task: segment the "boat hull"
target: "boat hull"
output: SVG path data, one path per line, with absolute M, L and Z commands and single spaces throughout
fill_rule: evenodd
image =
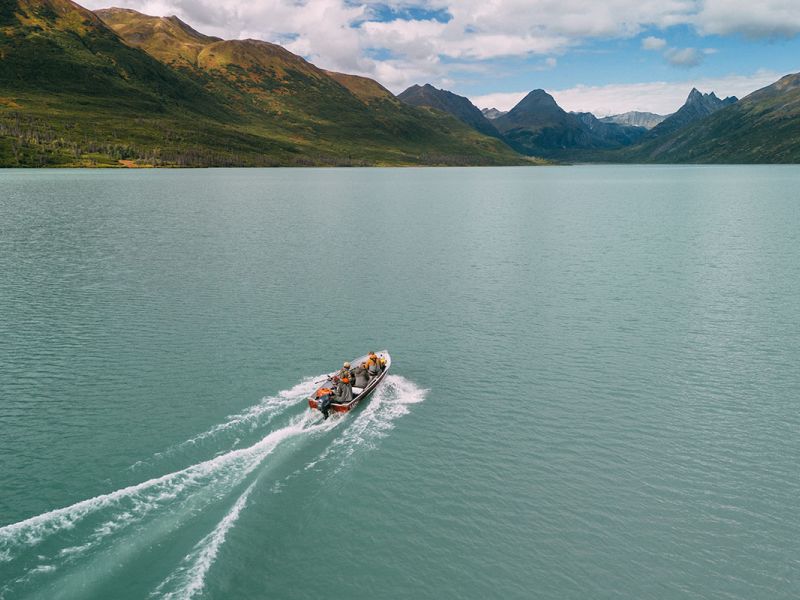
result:
M 390 369 L 391 363 L 391 358 L 387 350 L 376 353 L 380 358 L 386 358 L 386 365 L 382 372 L 376 377 L 369 381 L 368 385 L 348 403 L 330 403 L 329 412 L 345 413 L 351 411 L 361 402 L 369 397 L 382 382 Z M 308 399 L 308 404 L 311 409 L 318 409 L 319 404 L 316 398 L 316 393 L 319 389 L 327 387 L 331 388 L 333 384 L 329 378 L 320 386 L 316 389 Z M 350 362 L 353 364 L 358 364 L 366 359 L 366 357 L 360 357 Z

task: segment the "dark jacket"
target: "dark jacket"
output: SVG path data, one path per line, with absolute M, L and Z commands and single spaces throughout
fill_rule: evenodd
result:
M 353 374 L 354 378 L 353 386 L 363 388 L 368 384 L 369 378 L 366 368 L 360 365 L 351 370 Z

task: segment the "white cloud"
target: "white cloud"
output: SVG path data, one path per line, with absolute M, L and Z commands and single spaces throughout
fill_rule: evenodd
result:
M 642 40 L 641 47 L 645 50 L 659 50 L 665 47 L 667 43 L 665 39 L 660 38 L 652 36 L 648 36 Z
M 530 68 L 554 68 L 547 63 L 592 39 L 628 38 L 680 24 L 693 27 L 703 34 L 743 34 L 749 36 L 785 36 L 800 33 L 800 11 L 795 0 L 384 0 L 379 4 L 378 0 L 114 0 L 114 4 L 157 15 L 177 15 L 202 32 L 230 39 L 252 37 L 285 44 L 289 50 L 299 53 L 322 67 L 374 77 L 396 91 L 410 83 L 425 81 L 441 84 L 455 72 L 452 65 L 467 62 L 484 62 L 503 57 L 536 58 L 545 60 Z M 396 18 L 387 22 L 375 21 L 378 6 L 394 8 L 401 13 L 411 7 L 447 15 L 447 23 L 431 18 Z M 673 50 L 665 59 L 676 65 L 689 66 L 702 60 L 703 51 L 686 48 Z M 667 47 L 665 39 L 651 35 L 642 40 L 642 48 L 663 52 Z M 80 0 L 91 9 L 109 5 L 109 0 Z
M 725 35 L 734 34 L 742 34 L 749 37 L 768 38 L 796 36 L 800 31 L 800 7 L 796 0 L 705 0 L 693 23 L 701 33 Z
M 473 96 L 470 99 L 474 105 L 480 108 L 496 108 L 502 111 L 506 111 L 512 108 L 529 93 L 530 90 L 518 92 L 502 92 Z
M 452 18 L 446 23 L 425 19 L 397 19 L 387 22 L 369 21 L 376 3 L 372 0 L 357 3 L 350 0 L 207 0 L 115 0 L 116 4 L 156 15 L 175 14 L 204 32 L 227 38 L 258 37 L 271 41 L 294 37 L 293 48 L 311 58 L 318 57 L 330 68 L 376 69 L 376 61 L 368 58 L 370 48 L 378 47 L 412 62 L 419 61 L 422 68 L 432 58 L 483 60 L 506 56 L 550 55 L 563 52 L 589 38 L 623 37 L 636 35 L 648 26 L 662 27 L 686 21 L 693 13 L 697 0 L 607 0 L 600 2 L 581 0 L 418 0 L 389 0 L 383 3 L 395 8 L 415 7 L 430 10 L 443 10 Z M 84 0 L 89 9 L 108 5 L 108 0 Z
M 669 48 L 664 54 L 664 56 L 668 62 L 674 66 L 685 67 L 693 67 L 699 65 L 703 59 L 703 54 L 695 48 L 685 48 L 681 49 L 675 48 Z
M 691 67 L 699 65 L 702 61 L 705 55 L 713 54 L 717 50 L 712 48 L 707 48 L 701 51 L 694 48 L 682 48 L 667 47 L 667 42 L 665 39 L 652 36 L 648 36 L 641 40 L 641 48 L 648 51 L 663 51 L 662 55 L 669 64 L 680 67 Z
M 676 82 L 653 82 L 626 84 L 612 84 L 601 86 L 580 86 L 550 92 L 562 108 L 568 111 L 589 111 L 600 117 L 634 110 L 664 114 L 669 114 L 681 107 L 693 87 L 705 92 L 714 91 L 720 98 L 733 95 L 741 98 L 752 92 L 776 81 L 782 75 L 770 71 L 762 70 L 750 75 L 734 75 L 718 78 L 699 78 Z M 472 102 L 482 108 L 496 107 L 500 110 L 509 110 L 527 94 L 529 90 L 519 92 L 499 93 L 471 97 Z

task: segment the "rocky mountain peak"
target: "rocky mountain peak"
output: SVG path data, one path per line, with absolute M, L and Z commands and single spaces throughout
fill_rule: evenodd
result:
M 481 111 L 485 117 L 491 120 L 495 119 L 507 114 L 507 111 L 501 111 L 494 107 L 488 108 L 481 109 Z
M 664 136 L 689 124 L 704 118 L 738 101 L 736 97 L 728 97 L 723 100 L 719 99 L 714 92 L 704 94 L 693 87 L 683 106 L 675 113 L 650 130 L 649 138 Z
M 396 96 L 401 101 L 412 106 L 433 108 L 450 114 L 483 134 L 495 137 L 501 137 L 494 125 L 485 117 L 481 111 L 470 102 L 468 98 L 458 95 L 446 90 L 436 88 L 429 83 L 421 86 L 415 84 Z
M 542 89 L 535 89 L 519 102 L 515 108 L 519 108 L 528 107 L 532 108 L 536 107 L 541 108 L 560 108 L 552 96 Z
M 738 101 L 736 97 L 728 97 L 722 100 L 716 96 L 715 92 L 704 94 L 695 88 L 693 88 L 690 93 L 684 105 L 686 107 L 697 107 L 703 110 L 712 112 L 718 108 Z

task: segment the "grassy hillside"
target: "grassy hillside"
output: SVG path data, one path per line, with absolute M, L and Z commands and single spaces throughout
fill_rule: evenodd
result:
M 140 50 L 128 46 L 95 15 L 67 0 L 24 0 L 4 5 L 0 23 L 4 35 L 0 39 L 0 166 L 118 165 L 120 159 L 133 159 L 146 163 L 182 165 L 203 164 L 273 164 L 275 160 L 260 157 L 271 146 L 275 155 L 289 159 L 294 149 L 275 140 L 263 140 L 242 128 L 242 119 L 226 107 L 224 102 L 187 76 L 169 68 Z
M 203 35 L 176 18 L 156 18 L 125 10 L 98 11 L 103 19 L 67 0 L 20 0 L 2 3 L 0 22 L 0 166 L 75 165 L 119 165 L 121 161 L 150 165 L 201 166 L 219 165 L 514 164 L 521 159 L 500 144 L 447 117 L 407 108 L 372 80 L 325 72 L 274 44 L 252 40 L 226 41 Z
M 701 120 L 691 124 L 669 135 L 626 150 L 611 160 L 672 163 L 800 163 L 800 74 L 794 74 L 749 95 L 735 104 L 728 106 Z

